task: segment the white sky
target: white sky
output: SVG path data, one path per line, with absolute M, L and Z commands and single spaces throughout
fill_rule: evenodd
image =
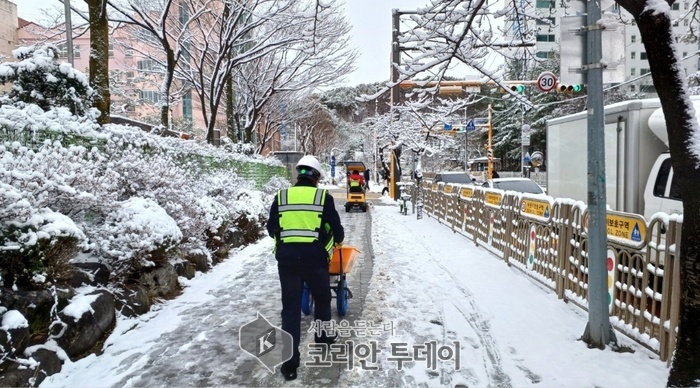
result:
M 56 7 L 63 7 L 62 3 L 56 0 L 9 0 L 16 3 L 19 17 L 32 21 L 37 21 L 43 19 L 42 9 L 52 9 Z M 83 3 L 83 0 L 72 0 L 78 2 Z
M 353 45 L 361 51 L 356 64 L 357 70 L 347 77 L 347 85 L 356 85 L 362 83 L 368 83 L 384 81 L 388 81 L 390 76 L 391 20 L 392 9 L 407 10 L 413 10 L 426 5 L 427 0 L 346 0 L 346 12 L 348 20 L 352 27 L 352 37 Z
M 587 324 L 587 314 L 580 308 L 557 299 L 555 293 L 464 237 L 428 217 L 418 221 L 413 215 L 401 216 L 396 205 L 385 196 L 382 205 L 371 209 L 374 268 L 361 319 L 392 323 L 394 330 L 373 338 L 354 337 L 355 344 L 379 341 L 378 371 L 367 371 L 356 367 L 349 371 L 342 371 L 338 382 L 316 381 L 320 384 L 338 384 L 355 387 L 378 386 L 434 386 L 447 381 L 447 386 L 578 387 L 664 387 L 669 369 L 655 355 L 618 332 L 618 343 L 632 348 L 635 353 L 617 353 L 610 350 L 589 349 L 579 340 Z M 299 380 L 287 384 L 279 373 L 271 374 L 263 366 L 238 348 L 238 327 L 255 318 L 258 311 L 275 325 L 280 325 L 280 291 L 272 239 L 267 238 L 236 253 L 208 273 L 198 273 L 178 298 L 158 304 L 151 312 L 134 319 L 119 318 L 101 356 L 91 355 L 74 363 L 67 361 L 61 373 L 47 378 L 41 387 L 166 386 L 217 386 L 240 385 L 271 386 L 301 386 L 314 375 L 312 368 L 303 364 L 309 357 L 304 350 L 313 338 L 311 333 L 302 334 L 302 366 L 299 370 Z M 438 364 L 439 378 L 429 372 L 424 362 L 407 363 L 401 372 L 396 372 L 396 363 L 388 360 L 391 343 L 423 344 L 431 340 L 443 345 L 459 341 L 461 367 L 457 371 L 452 360 Z M 369 214 L 340 212 L 346 228 Z M 362 235 L 346 234 L 346 244 L 356 245 Z M 352 272 L 348 276 L 349 288 L 359 286 Z M 311 317 L 302 319 L 302 331 L 309 328 Z M 351 298 L 347 307 L 351 312 L 359 301 Z M 338 319 L 333 302 L 333 318 Z

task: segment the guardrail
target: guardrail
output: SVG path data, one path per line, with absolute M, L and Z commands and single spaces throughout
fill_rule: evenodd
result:
M 503 259 L 509 266 L 513 266 L 555 292 L 559 298 L 587 310 L 587 286 L 588 266 L 587 243 L 587 214 L 585 204 L 569 200 L 555 200 L 550 197 L 522 194 L 468 185 L 434 183 L 426 180 L 423 184 L 424 198 L 424 213 L 451 228 L 453 232 L 462 234 Z M 609 312 L 612 327 L 658 354 L 661 360 L 670 362 L 675 345 L 680 303 L 680 265 L 678 256 L 682 224 L 676 218 L 659 216 L 649 221 L 636 214 L 608 212 L 607 221 L 608 235 L 607 255 Z

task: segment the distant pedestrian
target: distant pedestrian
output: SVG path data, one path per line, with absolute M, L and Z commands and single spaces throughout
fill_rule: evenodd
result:
M 369 190 L 370 186 L 369 187 L 370 175 L 370 169 L 365 169 L 363 173 L 365 184 L 365 190 Z
M 500 178 L 500 177 L 496 170 L 493 170 L 492 173 L 492 179 Z

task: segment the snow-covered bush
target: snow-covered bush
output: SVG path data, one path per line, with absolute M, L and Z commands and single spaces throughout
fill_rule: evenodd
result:
M 0 267 L 2 274 L 2 282 L 3 286 L 35 287 L 50 286 L 54 281 L 67 280 L 72 271 L 69 262 L 79 251 L 86 237 L 70 218 L 47 208 L 38 209 L 31 206 L 29 201 L 24 198 L 4 208 L 0 217 Z M 13 199 L 20 197 L 21 193 L 0 182 L 0 207 Z
M 13 86 L 9 94 L 10 101 L 14 103 L 19 102 L 35 104 L 47 111 L 54 107 L 59 106 L 68 108 L 73 115 L 82 115 L 88 110 L 95 91 L 89 86 L 88 78 L 81 72 L 74 69 L 70 64 L 57 62 L 58 50 L 53 44 L 45 44 L 40 46 L 22 47 L 13 51 L 13 56 L 17 58 L 17 62 L 7 62 L 0 64 L 0 84 L 12 82 Z
M 84 234 L 66 214 L 65 211 L 79 207 L 81 197 L 91 197 L 71 186 L 71 182 L 75 177 L 75 160 L 82 160 L 81 155 L 83 148 L 66 149 L 48 142 L 37 153 L 16 142 L 0 145 L 0 257 L 4 283 L 8 286 L 17 283 L 27 285 L 49 284 L 52 280 L 65 279 L 69 273 L 67 263 L 78 251 L 85 238 Z M 65 206 L 58 206 L 62 201 Z
M 156 267 L 168 261 L 168 252 L 177 246 L 182 238 L 182 234 L 175 221 L 154 200 L 140 197 L 132 197 L 120 203 L 119 208 L 108 215 L 106 221 L 101 227 L 105 237 L 99 241 L 101 254 L 107 257 L 112 268 L 117 275 L 135 275 L 142 267 Z

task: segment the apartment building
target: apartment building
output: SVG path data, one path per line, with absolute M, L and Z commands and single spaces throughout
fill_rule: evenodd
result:
M 627 79 L 633 79 L 646 74 L 650 72 L 647 58 L 647 54 L 640 37 L 641 37 L 638 27 L 635 25 L 626 27 L 626 71 Z M 700 58 L 696 53 L 700 47 L 700 45 L 678 42 L 677 47 L 681 58 L 685 58 L 682 63 L 687 75 L 695 73 L 699 70 Z M 650 94 L 655 94 L 655 89 L 649 76 L 643 79 L 629 84 L 627 90 L 633 94 L 639 93 Z M 673 19 L 677 19 L 689 11 L 690 4 L 689 0 L 680 0 L 671 5 L 671 15 Z M 679 36 L 687 32 L 689 27 L 689 21 L 688 19 L 673 24 L 673 33 Z M 632 18 L 628 13 L 623 10 L 623 15 L 627 15 L 628 20 Z
M 17 32 L 19 20 L 17 14 L 17 5 L 9 0 L 0 0 L 0 60 L 7 60 L 12 57 L 12 51 L 17 47 Z
M 537 58 L 546 59 L 559 52 L 561 41 L 561 24 L 562 17 L 575 15 L 577 10 L 572 7 L 578 7 L 581 12 L 586 2 L 567 2 L 568 8 L 562 7 L 562 2 L 554 0 L 536 0 L 528 3 L 523 0 L 521 6 L 534 5 L 539 14 L 546 15 L 543 19 L 535 19 L 514 16 L 509 23 L 508 33 L 516 37 L 519 31 L 535 31 L 536 46 L 534 51 Z M 650 97 L 655 96 L 655 90 L 650 77 L 644 77 L 638 80 L 632 81 L 650 72 L 646 53 L 639 30 L 634 24 L 632 16 L 615 3 L 609 0 L 609 6 L 602 11 L 616 13 L 631 23 L 625 24 L 625 55 L 626 59 L 625 68 L 625 89 L 629 94 Z M 698 51 L 699 45 L 679 42 L 677 46 L 682 58 L 686 58 L 682 62 L 687 74 L 691 74 L 698 71 L 700 60 L 697 55 L 691 55 Z M 687 12 L 690 6 L 689 0 L 680 0 L 672 5 L 671 16 L 675 19 Z M 688 20 L 676 24 L 673 28 L 675 33 L 680 35 L 688 30 Z

